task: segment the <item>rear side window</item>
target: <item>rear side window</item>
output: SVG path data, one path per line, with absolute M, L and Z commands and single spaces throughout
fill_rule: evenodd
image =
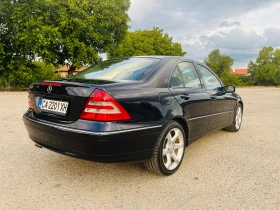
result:
M 178 68 L 177 66 L 172 74 L 170 81 L 170 86 L 174 88 L 178 87 L 182 87 L 184 86 L 181 78 L 181 74 Z
M 193 64 L 189 62 L 182 62 L 178 64 L 179 69 L 181 70 L 183 79 L 184 81 L 185 87 L 200 88 L 201 88 L 201 84 L 197 73 Z
M 202 77 L 203 82 L 207 89 L 214 90 L 221 90 L 221 84 L 220 82 L 214 74 L 206 68 L 200 65 L 197 65 Z
M 161 59 L 155 58 L 127 58 L 129 59 L 124 59 L 108 60 L 92 66 L 82 72 L 77 74 L 73 76 L 73 79 L 99 80 L 119 81 L 119 82 L 127 80 L 135 80 L 133 81 L 144 79 L 147 74 L 153 69 L 160 60 Z

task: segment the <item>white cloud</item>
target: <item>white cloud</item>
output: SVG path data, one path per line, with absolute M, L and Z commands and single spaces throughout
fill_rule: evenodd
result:
M 265 38 L 259 35 L 258 35 L 256 31 L 247 31 L 240 28 L 235 28 L 230 31 L 231 32 L 225 33 L 217 33 L 207 38 L 214 43 L 216 48 L 222 48 L 239 50 L 257 48 L 264 46 L 265 42 Z
M 279 26 L 280 12 L 280 4 L 279 0 L 230 0 L 226 1 L 222 0 L 190 0 L 186 1 L 180 0 L 132 0 L 132 7 L 129 13 L 132 19 L 131 30 L 142 29 L 150 29 L 154 26 L 158 26 L 175 38 L 173 40 L 181 43 L 184 51 L 188 52 L 188 57 L 202 61 L 212 49 L 219 48 L 224 53 L 228 54 L 236 60 L 234 66 L 246 67 L 250 59 L 255 59 L 260 49 L 266 45 L 271 45 L 274 47 L 280 46 L 280 30 Z
M 160 1 L 156 0 L 150 0 L 147 2 L 139 0 L 131 0 L 131 5 L 128 15 L 129 13 L 129 15 L 134 23 L 140 22 L 143 21 L 148 14 L 153 13 L 154 10 L 158 7 L 160 7 Z
M 264 30 L 264 35 L 266 39 L 267 45 L 275 46 L 276 47 L 280 47 L 280 28 L 271 27 Z

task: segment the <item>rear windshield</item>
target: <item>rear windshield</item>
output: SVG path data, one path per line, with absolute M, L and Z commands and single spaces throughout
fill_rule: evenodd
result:
M 98 64 L 92 66 L 81 72 L 77 74 L 72 77 L 74 79 L 99 80 L 122 81 L 130 80 L 134 80 L 134 81 L 143 79 L 155 66 L 160 60 L 156 58 L 129 58 L 125 59 L 118 59 L 105 61 Z

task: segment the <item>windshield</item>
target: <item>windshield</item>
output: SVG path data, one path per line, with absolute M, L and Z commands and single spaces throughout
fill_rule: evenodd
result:
M 81 72 L 77 74 L 72 77 L 74 79 L 99 80 L 119 81 L 126 80 L 134 80 L 134 81 L 143 79 L 155 66 L 161 59 L 155 58 L 128 58 L 126 59 L 118 59 L 105 61 L 98 64 L 92 66 Z

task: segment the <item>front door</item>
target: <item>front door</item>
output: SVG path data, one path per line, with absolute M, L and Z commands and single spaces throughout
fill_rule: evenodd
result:
M 205 87 L 210 95 L 211 99 L 211 105 L 210 118 L 208 128 L 209 132 L 210 131 L 214 129 L 228 124 L 230 119 L 230 115 L 232 111 L 232 107 L 231 103 L 233 98 L 224 92 L 222 85 L 218 78 L 207 68 L 206 67 L 199 64 L 197 64 L 197 67 L 201 75 L 202 80 Z

